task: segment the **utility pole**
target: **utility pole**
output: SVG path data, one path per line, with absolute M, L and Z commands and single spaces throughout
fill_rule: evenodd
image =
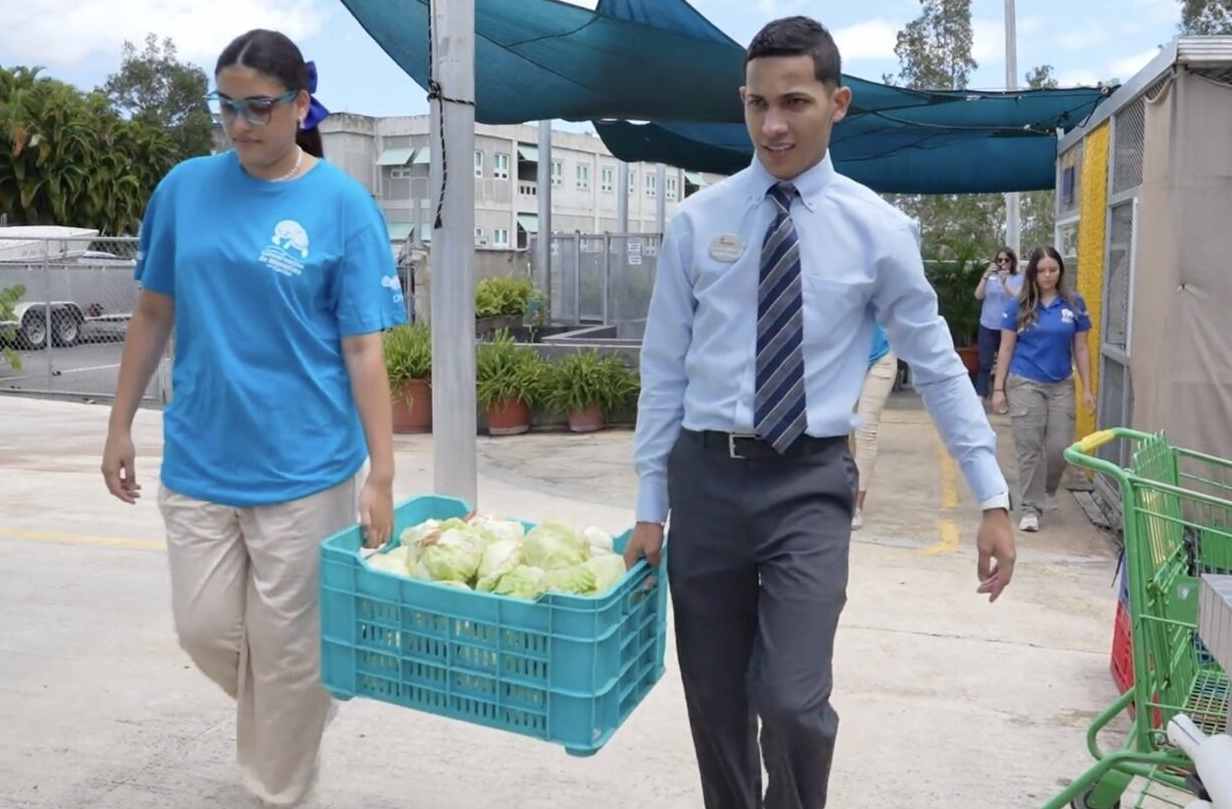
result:
M 538 130 L 537 199 L 538 209 L 538 234 L 536 240 L 536 282 L 544 294 L 544 317 L 550 320 L 552 309 L 551 287 L 552 279 L 551 263 L 552 221 L 552 165 L 551 120 L 539 121 Z
M 431 1 L 432 74 L 444 98 L 431 99 L 431 179 L 433 196 L 440 197 L 446 157 L 451 164 L 441 206 L 441 221 L 434 219 L 431 293 L 433 439 L 434 447 L 434 488 L 437 493 L 460 498 L 477 509 L 475 334 L 473 261 L 474 249 L 474 184 L 470 171 L 474 145 L 474 106 L 469 103 L 475 99 L 475 0 Z
M 1005 0 L 1006 73 L 1007 90 L 1012 91 L 1018 89 L 1016 42 L 1016 19 L 1015 0 Z M 1021 233 L 1020 222 L 1020 200 L 1018 192 L 1006 193 L 1007 227 L 1006 245 L 1014 250 L 1015 255 L 1021 255 L 1020 244 Z

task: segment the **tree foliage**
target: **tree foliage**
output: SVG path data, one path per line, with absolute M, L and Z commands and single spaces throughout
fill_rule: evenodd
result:
M 7 214 L 10 224 L 59 224 L 97 228 L 105 234 L 134 233 L 148 198 L 158 180 L 175 164 L 175 151 L 171 138 L 159 128 L 139 120 L 123 121 L 101 92 L 84 93 L 66 83 L 40 76 L 40 68 L 0 68 L 0 212 Z
M 1182 8 L 1182 19 L 1180 25 L 1180 32 L 1186 35 L 1232 35 L 1232 0 L 1180 0 Z
M 973 39 L 970 0 L 920 0 L 922 13 L 899 32 L 895 51 L 900 63 L 899 74 L 885 78 L 915 89 L 947 90 L 967 88 L 971 71 L 978 66 L 971 53 Z M 888 195 L 891 202 L 920 222 L 923 252 L 928 259 L 951 262 L 963 256 L 992 256 L 1003 237 L 1005 209 L 1003 196 L 994 194 L 962 195 L 949 194 L 933 195 Z
M 146 38 L 144 51 L 139 53 L 133 43 L 125 41 L 120 71 L 110 76 L 101 90 L 124 117 L 167 131 L 175 144 L 175 162 L 210 152 L 212 121 L 205 99 L 208 88 L 207 75 L 199 66 L 179 61 L 174 43 L 169 37 L 160 43 L 152 32 Z
M 971 56 L 972 33 L 970 0 L 921 0 L 921 14 L 899 32 L 896 50 L 900 63 L 898 75 L 885 77 L 916 89 L 962 89 L 967 87 L 971 71 L 978 65 Z M 1004 196 L 998 194 L 969 194 L 965 195 L 892 195 L 889 200 L 920 222 L 924 254 L 928 258 L 948 263 L 989 260 L 1005 242 L 1006 212 Z M 1020 241 L 1024 252 L 1052 242 L 1054 230 L 1054 194 L 1051 190 L 1020 194 Z M 1025 74 L 1026 86 L 1033 89 L 1057 87 L 1052 65 L 1040 65 Z
M 15 306 L 25 294 L 25 286 L 18 285 L 13 287 L 0 288 L 0 323 L 12 322 L 15 318 Z M 16 335 L 15 329 L 10 326 L 0 326 L 0 357 L 11 367 L 19 370 L 21 366 L 20 356 L 9 347 Z
M 1035 247 L 1053 244 L 1055 236 L 1055 193 L 1052 189 L 1025 193 L 1020 195 L 1020 243 L 1024 260 Z M 1053 65 L 1041 65 L 1032 69 L 1025 77 L 1027 86 L 1032 89 L 1046 89 L 1058 87 L 1058 83 L 1053 74 Z
M 971 0 L 921 0 L 921 14 L 897 34 L 895 53 L 901 63 L 897 83 L 917 89 L 966 89 L 971 71 L 979 66 L 972 56 L 973 34 L 971 22 Z

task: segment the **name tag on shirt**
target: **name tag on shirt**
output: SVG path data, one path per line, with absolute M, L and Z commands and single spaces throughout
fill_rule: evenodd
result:
M 711 242 L 709 252 L 711 257 L 717 261 L 728 263 L 733 263 L 738 260 L 744 250 L 744 244 L 736 234 L 724 234 L 717 237 Z

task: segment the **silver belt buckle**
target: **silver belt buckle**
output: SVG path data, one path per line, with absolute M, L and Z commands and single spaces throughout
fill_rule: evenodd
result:
M 734 459 L 738 459 L 743 460 L 748 459 L 748 456 L 741 455 L 737 453 L 735 441 L 738 439 L 752 439 L 757 437 L 753 434 L 735 433 L 728 433 L 729 458 Z

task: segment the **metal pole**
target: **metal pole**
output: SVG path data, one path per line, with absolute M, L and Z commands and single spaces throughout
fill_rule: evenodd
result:
M 477 508 L 475 351 L 474 283 L 472 262 L 474 251 L 474 184 L 470 172 L 474 143 L 474 106 L 440 99 L 431 101 L 431 177 L 433 193 L 440 195 L 447 158 L 452 162 L 443 197 L 440 227 L 434 224 L 431 299 L 433 432 L 434 436 L 434 489 L 441 494 L 457 497 Z M 433 1 L 428 13 L 433 14 L 433 72 L 444 97 L 466 101 L 475 99 L 474 64 L 475 0 Z
M 418 252 L 422 252 L 424 256 L 423 260 L 425 269 L 429 269 L 428 251 L 422 239 L 423 215 L 421 202 L 412 190 L 413 228 L 408 244 L 411 256 Z M 407 303 L 411 308 L 408 314 L 408 320 L 415 321 L 418 317 L 418 310 L 426 310 L 430 322 L 431 301 L 426 307 L 420 307 L 420 303 L 417 299 L 417 284 L 415 278 L 416 264 L 412 261 L 408 271 L 408 294 L 410 299 Z M 413 186 L 414 179 L 408 180 Z
M 582 319 L 581 306 L 581 235 L 580 231 L 575 231 L 574 238 L 574 307 L 575 323 L 580 324 Z
M 663 233 L 665 229 L 666 207 L 666 168 L 664 164 L 658 163 L 656 172 L 657 176 L 656 181 L 656 211 L 657 233 Z
M 544 304 L 545 320 L 550 320 L 552 311 L 551 291 L 552 281 L 551 261 L 552 221 L 552 188 L 551 177 L 552 165 L 551 120 L 539 121 L 538 132 L 537 199 L 538 209 L 538 231 L 536 245 L 537 282 L 544 293 Z
M 47 380 L 48 390 L 50 390 L 54 379 L 54 372 L 52 350 L 52 317 L 51 302 L 53 297 L 50 270 L 50 240 L 44 240 L 43 245 L 44 249 L 43 268 L 45 293 L 44 308 L 45 328 L 44 347 L 47 363 Z
M 611 237 L 610 233 L 604 232 L 604 253 L 602 303 L 602 313 L 603 323 L 606 327 L 610 322 L 610 294 L 611 272 L 611 260 L 610 245 Z
M 619 164 L 617 186 L 617 234 L 625 234 L 629 233 L 629 165 L 622 160 Z
M 1017 90 L 1016 18 L 1015 0 L 1005 0 L 1006 73 L 1007 90 Z M 1020 255 L 1020 199 L 1018 193 L 1007 193 L 1006 198 L 1007 219 L 1006 234 L 1006 244 L 1014 251 L 1015 255 Z

